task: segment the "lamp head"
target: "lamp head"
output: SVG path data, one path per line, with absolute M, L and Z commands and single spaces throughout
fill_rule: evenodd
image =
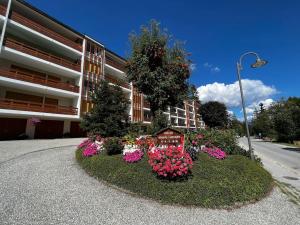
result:
M 268 62 L 268 61 L 258 58 L 257 58 L 256 62 L 251 65 L 252 68 L 258 68 L 263 66 L 267 64 Z

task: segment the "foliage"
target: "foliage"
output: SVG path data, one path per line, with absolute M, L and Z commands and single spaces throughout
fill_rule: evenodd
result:
M 148 126 L 144 124 L 141 122 L 136 122 L 134 123 L 130 123 L 129 127 L 128 128 L 128 135 L 129 135 L 136 138 L 142 135 L 148 134 L 147 133 Z
M 163 129 L 169 126 L 169 121 L 166 115 L 161 111 L 157 111 L 155 114 L 155 117 L 153 119 L 151 124 L 148 128 L 148 133 L 153 135 L 162 129 Z
M 277 102 L 272 105 L 267 109 L 261 110 L 259 113 L 257 110 L 252 121 L 253 131 L 256 135 L 260 133 L 263 134 L 263 137 L 269 137 L 274 138 L 278 141 L 283 142 L 290 142 L 300 139 L 300 98 L 295 97 L 291 97 L 286 100 L 283 99 Z
M 142 151 L 138 149 L 133 152 L 126 152 L 123 156 L 123 160 L 127 162 L 128 163 L 133 163 L 137 162 L 141 160 L 144 154 L 143 151 Z
M 186 149 L 186 151 L 190 156 L 193 162 L 194 161 L 198 159 L 198 153 L 196 147 L 188 146 Z
M 209 101 L 211 102 L 204 103 L 199 109 L 200 113 L 205 124 L 211 128 L 217 127 L 219 128 L 223 128 L 227 127 L 229 120 L 229 118 L 226 106 L 225 105 L 225 104 L 215 101 Z
M 185 177 L 191 173 L 192 165 L 193 165 L 192 160 L 189 154 L 184 151 L 183 151 L 182 147 L 170 146 L 168 148 L 164 149 L 157 148 L 153 151 L 149 151 L 148 153 L 149 161 L 148 161 L 151 166 L 153 171 L 158 177 L 171 179 L 175 179 Z
M 239 136 L 245 136 L 246 134 L 245 127 L 245 123 L 238 120 L 235 116 L 231 116 L 229 119 L 229 129 L 231 129 L 235 131 Z
M 130 57 L 128 59 L 126 67 L 127 69 L 126 73 L 129 81 L 142 93 L 146 96 L 146 100 L 149 102 L 152 115 L 155 117 L 158 110 L 166 110 L 167 106 L 173 106 L 185 99 L 189 90 L 188 78 L 190 77 L 190 70 L 189 68 L 190 62 L 187 58 L 187 54 L 181 43 L 177 42 L 171 47 L 171 39 L 169 34 L 165 30 L 161 30 L 159 23 L 153 20 L 152 20 L 148 27 L 142 26 L 139 35 L 134 33 L 130 35 L 131 48 L 132 48 Z
M 124 147 L 121 140 L 117 137 L 109 137 L 111 138 L 106 138 L 103 145 L 105 152 L 109 155 L 121 154 Z
M 79 163 L 90 175 L 136 194 L 159 201 L 165 204 L 171 204 L 192 205 L 210 208 L 234 206 L 238 203 L 246 203 L 249 201 L 258 200 L 267 195 L 272 187 L 272 176 L 258 164 L 242 156 L 228 156 L 226 160 L 216 160 L 203 153 L 199 153 L 199 160 L 193 162 L 193 174 L 191 178 L 182 182 L 171 182 L 159 179 L 154 176 L 151 171 L 151 166 L 147 163 L 148 159 L 146 154 L 138 163 L 124 163 L 122 156 L 118 155 L 108 156 L 104 154 L 86 158 L 82 157 L 82 150 L 78 149 L 76 152 L 76 158 Z
M 254 118 L 255 116 L 255 118 L 252 123 L 252 131 L 256 134 L 260 134 L 261 138 L 266 137 L 274 136 L 271 134 L 275 133 L 273 131 L 273 125 L 272 118 L 269 113 L 269 111 L 263 110 L 259 111 L 261 112 L 255 111 Z
M 300 137 L 297 137 L 297 130 L 300 129 L 299 123 L 297 128 L 297 125 L 295 119 L 295 115 L 292 115 L 296 112 L 299 116 L 300 112 L 300 108 L 291 104 L 287 103 L 283 103 L 285 104 L 276 104 L 269 110 L 272 110 L 272 117 L 274 125 L 274 128 L 276 132 L 276 137 L 277 141 L 283 142 L 288 141 L 286 142 L 291 142 Z
M 194 132 L 187 132 L 185 136 L 185 145 L 188 146 L 196 146 L 200 148 L 206 145 L 206 146 L 210 147 L 214 146 L 219 148 L 223 150 L 227 155 L 241 155 L 246 156 L 250 158 L 250 153 L 247 151 L 241 148 L 238 144 L 237 135 L 235 131 L 230 129 L 223 130 L 215 129 L 200 129 Z M 259 161 L 259 159 L 256 160 Z
M 127 111 L 128 107 L 128 101 L 123 92 L 119 86 L 113 86 L 109 85 L 107 81 L 101 80 L 99 84 L 95 87 L 93 93 L 91 97 L 94 105 L 90 113 L 87 113 L 83 118 L 81 123 L 81 127 L 86 131 L 93 133 L 97 133 L 103 137 L 120 136 L 124 135 L 128 126 L 128 115 Z

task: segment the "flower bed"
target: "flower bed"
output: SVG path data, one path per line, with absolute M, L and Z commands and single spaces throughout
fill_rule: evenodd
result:
M 188 175 L 191 171 L 193 162 L 189 154 L 184 151 L 183 151 L 182 147 L 169 146 L 168 148 L 164 149 L 157 148 L 153 151 L 149 151 L 148 153 L 149 161 L 148 161 L 152 168 L 153 172 L 157 174 L 160 178 L 161 177 L 172 179 L 179 177 L 183 177 Z
M 179 182 L 175 182 L 172 180 L 158 179 L 153 175 L 152 168 L 148 162 L 149 159 L 147 154 L 139 161 L 135 163 L 125 163 L 122 154 L 109 156 L 105 154 L 97 155 L 90 157 L 83 157 L 81 148 L 76 151 L 76 159 L 82 167 L 89 174 L 114 185 L 136 194 L 159 201 L 163 203 L 171 204 L 192 205 L 211 208 L 220 207 L 233 206 L 237 203 L 244 203 L 249 201 L 258 200 L 265 196 L 272 189 L 272 178 L 270 174 L 261 167 L 258 163 L 254 162 L 243 156 L 229 156 L 224 160 L 216 160 L 204 152 L 199 153 L 199 159 L 193 162 L 192 175 L 189 179 L 184 179 Z
M 206 147 L 206 146 L 201 150 L 204 152 L 208 154 L 212 157 L 213 157 L 217 159 L 225 159 L 226 157 L 226 153 L 219 148 L 215 147 Z

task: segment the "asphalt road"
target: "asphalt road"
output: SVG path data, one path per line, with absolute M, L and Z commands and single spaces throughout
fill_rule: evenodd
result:
M 132 196 L 121 191 L 108 186 L 88 175 L 77 164 L 74 157 L 75 145 L 79 140 L 60 139 L 59 140 L 0 142 L 0 225 L 46 225 L 50 224 L 59 225 L 65 224 L 76 225 L 94 225 L 99 224 L 104 225 L 109 224 L 114 225 L 137 224 L 151 224 L 222 225 L 260 225 L 284 225 L 289 224 L 300 225 L 300 209 L 288 200 L 287 196 L 276 187 L 269 196 L 254 204 L 250 204 L 234 210 L 217 210 L 192 207 L 185 207 L 162 205 L 156 202 Z
M 255 154 L 261 158 L 264 165 L 267 170 L 272 174 L 274 178 L 281 182 L 291 185 L 300 191 L 300 147 L 298 148 L 293 147 L 284 145 L 267 142 L 257 139 L 252 139 L 252 145 L 254 149 Z M 240 144 L 247 149 L 248 143 L 246 138 L 240 138 Z

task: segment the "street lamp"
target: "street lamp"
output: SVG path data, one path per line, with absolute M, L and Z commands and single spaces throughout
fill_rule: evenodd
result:
M 252 161 L 253 159 L 254 161 L 254 156 L 252 147 L 251 143 L 249 130 L 247 118 L 245 107 L 244 97 L 243 90 L 240 73 L 243 68 L 242 65 L 242 61 L 245 56 L 249 55 L 253 55 L 256 57 L 256 61 L 250 66 L 253 68 L 258 68 L 263 66 L 267 64 L 268 62 L 265 60 L 261 59 L 257 53 L 253 52 L 246 52 L 240 56 L 239 62 L 237 62 L 237 72 L 239 83 L 240 90 L 242 102 L 243 111 L 246 129 L 248 142 L 249 149 Z

